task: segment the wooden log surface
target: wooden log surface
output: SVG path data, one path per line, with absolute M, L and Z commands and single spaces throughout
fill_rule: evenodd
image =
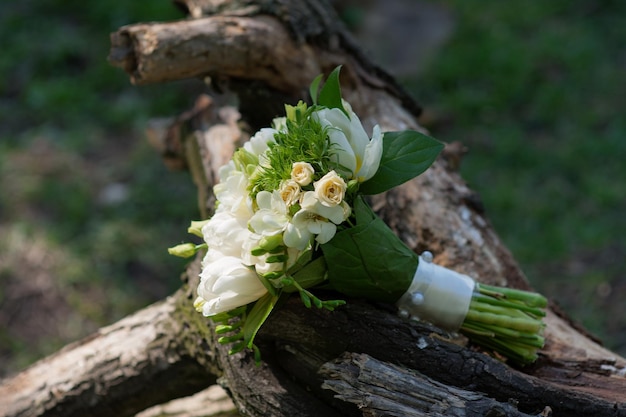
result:
M 81 415 L 132 415 L 145 407 L 199 390 L 219 380 L 244 415 L 378 415 L 370 403 L 361 403 L 370 388 L 353 385 L 349 398 L 344 384 L 341 399 L 333 399 L 339 380 L 346 381 L 369 366 L 382 367 L 399 378 L 418 372 L 436 385 L 469 398 L 482 398 L 491 408 L 515 404 L 510 413 L 540 413 L 552 409 L 555 415 L 626 415 L 626 360 L 602 347 L 553 309 L 548 312 L 545 349 L 536 365 L 518 370 L 429 325 L 402 320 L 390 306 L 353 300 L 333 313 L 306 309 L 294 298 L 275 312 L 258 336 L 265 361 L 258 368 L 248 352 L 229 356 L 226 348 L 217 343 L 210 323 L 190 307 L 199 272 L 198 260 L 190 265 L 183 288 L 166 301 L 141 311 L 42 361 L 0 384 L 0 416 Z M 416 120 L 417 108 L 382 71 L 366 61 L 335 21 L 332 11 L 318 8 L 314 0 L 293 1 L 298 10 L 315 10 L 310 28 L 330 27 L 328 34 L 315 30 L 298 34 L 285 2 L 277 1 L 282 10 L 272 14 L 271 2 L 217 2 L 195 0 L 194 4 L 227 4 L 219 9 L 224 14 L 172 23 L 176 31 L 163 26 L 142 24 L 124 27 L 112 37 L 111 61 L 121 63 L 135 82 L 158 82 L 174 78 L 208 76 L 240 93 L 252 85 L 247 109 L 262 108 L 265 99 L 306 99 L 307 85 L 315 75 L 343 64 L 342 83 L 344 94 L 368 129 L 379 123 L 383 130 L 421 129 Z M 372 200 L 374 208 L 408 245 L 418 252 L 428 249 L 435 254 L 435 261 L 488 283 L 529 289 L 526 278 L 485 217 L 478 198 L 454 169 L 456 155 L 450 147 L 428 172 L 412 181 Z M 192 134 L 183 138 L 185 164 L 189 165 L 200 188 L 210 189 L 216 177 L 215 171 L 248 134 L 234 134 L 232 119 L 197 123 Z M 191 40 L 200 31 L 202 41 L 184 47 L 187 30 Z M 171 75 L 162 75 L 184 61 L 191 70 L 174 69 Z M 291 51 L 299 58 L 283 57 L 279 51 Z M 210 207 L 211 196 L 207 193 L 200 203 Z M 159 26 L 160 34 L 149 35 L 149 30 Z M 232 41 L 243 46 L 231 45 L 226 54 L 225 45 Z M 263 115 L 268 124 L 272 114 Z M 252 116 L 242 109 L 243 118 Z
M 531 414 L 519 412 L 514 403 L 497 401 L 482 394 L 452 387 L 438 382 L 410 369 L 402 368 L 392 364 L 383 362 L 364 354 L 351 353 L 323 365 L 319 372 L 326 378 L 323 387 L 336 392 L 338 398 L 356 404 L 365 416 L 377 417 L 388 416 L 418 417 L 426 415 L 435 417 L 454 416 L 458 417 L 499 415 L 513 417 L 530 417 Z M 550 407 L 544 407 L 540 415 L 549 415 L 552 411 Z M 531 415 L 537 416 L 538 412 Z
M 68 346 L 0 384 L 0 416 L 48 416 L 81 417 L 87 415 L 97 417 L 132 415 L 150 406 L 194 393 L 214 383 L 216 371 L 210 373 L 181 348 L 183 326 L 176 318 L 176 305 L 178 297 L 174 296 L 146 308 L 112 325 L 101 329 L 91 336 Z M 155 399 L 154 390 L 160 394 Z

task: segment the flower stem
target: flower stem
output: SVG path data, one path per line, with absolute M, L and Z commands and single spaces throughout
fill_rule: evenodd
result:
M 497 287 L 483 284 L 477 284 L 464 322 L 461 328 L 462 332 L 467 334 L 473 341 L 483 346 L 498 352 L 518 363 L 525 364 L 533 362 L 537 357 L 537 350 L 543 347 L 545 341 L 542 335 L 545 326 L 541 319 L 545 314 L 544 309 L 548 301 L 540 294 L 514 289 Z

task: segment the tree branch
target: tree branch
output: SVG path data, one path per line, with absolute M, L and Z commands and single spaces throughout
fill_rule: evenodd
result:
M 48 416 L 61 415 L 65 417 L 100 416 L 127 416 L 132 415 L 150 406 L 183 396 L 192 394 L 214 383 L 216 377 L 211 377 L 206 368 L 201 367 L 196 359 L 187 355 L 180 343 L 179 335 L 183 326 L 175 317 L 176 296 L 146 308 L 112 325 L 101 329 L 90 337 L 70 345 L 53 355 L 38 362 L 24 371 L 0 385 L 0 398 L 3 405 L 0 409 L 0 416 Z

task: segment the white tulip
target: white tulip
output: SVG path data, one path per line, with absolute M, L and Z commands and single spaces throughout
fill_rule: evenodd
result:
M 344 101 L 344 106 L 348 115 L 338 108 L 330 109 L 326 108 L 313 112 L 313 117 L 317 119 L 323 127 L 328 129 L 328 133 L 331 144 L 331 150 L 334 154 L 336 161 L 340 166 L 348 171 L 349 179 L 355 179 L 361 183 L 373 177 L 379 167 L 382 154 L 383 137 L 378 124 L 374 128 L 371 140 L 365 131 L 358 117 L 352 110 L 348 103 Z

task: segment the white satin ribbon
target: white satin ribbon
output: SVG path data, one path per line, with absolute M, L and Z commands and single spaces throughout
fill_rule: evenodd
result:
M 461 274 L 441 266 L 432 263 L 432 254 L 425 252 L 420 256 L 418 267 L 410 287 L 396 303 L 401 315 L 411 316 L 429 322 L 449 331 L 455 331 L 460 328 L 467 314 L 475 285 L 475 281 L 467 275 Z

